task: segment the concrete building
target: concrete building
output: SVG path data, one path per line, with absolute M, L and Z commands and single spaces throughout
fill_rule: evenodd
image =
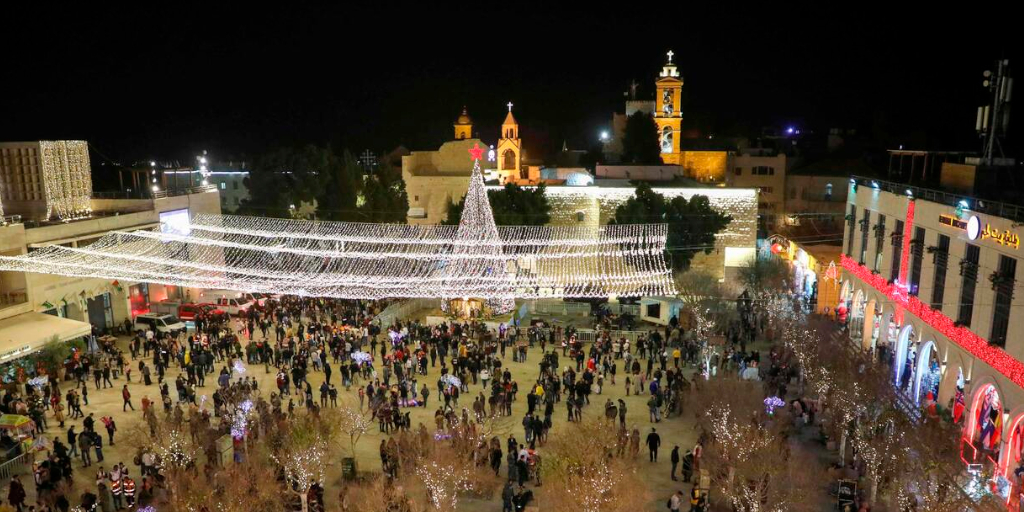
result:
M 496 149 L 477 138 L 467 138 L 466 135 L 472 133 L 472 122 L 464 111 L 454 125 L 455 140 L 444 143 L 437 151 L 414 151 L 402 157 L 402 174 L 406 187 L 409 203 L 407 219 L 410 224 L 439 224 L 446 219 L 448 204 L 459 202 L 466 193 L 473 164 L 469 150 L 476 147 L 485 149 L 486 159 L 480 162 L 484 177 L 488 183 L 505 184 L 535 185 L 541 182 L 541 165 L 532 165 L 525 163 L 526 156 L 519 133 L 519 126 L 511 111 L 512 106 L 509 102 L 509 110 L 504 120 Z
M 726 173 L 725 183 L 728 187 L 745 188 L 755 188 L 759 190 L 759 200 L 758 204 L 759 226 L 762 230 L 773 231 L 776 225 L 780 223 L 783 213 L 787 211 L 785 202 L 786 172 L 786 154 L 761 154 L 751 153 L 729 155 L 729 165 L 730 171 Z
M 966 464 L 979 464 L 985 478 L 1011 480 L 1011 472 L 1019 465 L 1024 419 L 1024 324 L 1021 319 L 1024 303 L 1017 267 L 1021 257 L 1020 238 L 1024 207 L 889 181 L 854 177 L 846 199 L 847 212 L 842 259 L 844 281 L 841 288 L 837 314 L 848 317 L 850 337 L 866 350 L 875 349 L 883 360 L 891 363 L 893 383 L 911 405 L 911 413 L 932 394 L 940 406 L 963 410 L 961 450 Z
M 111 329 L 134 315 L 149 310 L 149 303 L 166 299 L 184 298 L 190 293 L 177 287 L 142 283 L 130 283 L 91 278 L 69 278 L 46 274 L 1 271 L 0 276 L 0 365 L 37 350 L 55 335 L 64 340 Z M 7 216 L 5 223 L 0 224 L 0 254 L 7 255 L 25 254 L 39 248 L 56 244 L 86 250 L 85 246 L 111 231 L 155 228 L 184 221 L 199 213 L 219 214 L 221 210 L 217 189 L 212 186 L 181 195 L 163 194 L 158 198 L 138 199 L 88 199 L 87 216 L 55 221 Z
M 0 143 L 0 202 L 3 206 L 2 213 L 19 215 L 25 219 L 43 221 L 53 218 L 67 220 L 88 215 L 92 193 L 91 171 L 88 152 L 88 144 L 84 141 L 33 141 Z
M 244 201 L 250 199 L 249 188 L 244 184 L 249 175 L 249 170 L 225 168 L 205 172 L 205 178 L 199 170 L 177 171 L 163 171 L 161 188 L 172 193 L 178 193 L 183 192 L 193 184 L 200 184 L 205 179 L 209 186 L 215 187 L 219 192 L 221 210 L 226 213 L 231 213 L 236 211 Z

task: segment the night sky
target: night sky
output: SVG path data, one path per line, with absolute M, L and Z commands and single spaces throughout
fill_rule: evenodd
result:
M 622 103 L 629 81 L 638 80 L 642 97 L 653 97 L 653 82 L 668 49 L 674 50 L 685 81 L 684 127 L 722 135 L 757 132 L 761 127 L 793 125 L 824 134 L 831 127 L 855 128 L 887 143 L 932 149 L 975 150 L 979 145 L 973 130 L 976 109 L 984 100 L 980 73 L 1000 57 L 1014 59 L 1007 26 L 984 29 L 977 12 L 945 12 L 930 18 L 918 12 L 879 11 L 853 3 L 831 12 L 795 3 L 771 3 L 772 9 L 737 8 L 715 12 L 676 8 L 619 4 L 613 11 L 596 2 L 578 5 L 515 3 L 515 9 L 489 11 L 469 2 L 442 12 L 420 2 L 413 10 L 391 2 L 376 10 L 297 8 L 282 3 L 280 12 L 248 13 L 254 2 L 225 9 L 207 4 L 191 7 L 175 2 L 174 9 L 124 8 L 30 11 L 7 5 L 0 37 L 5 63 L 0 108 L 0 140 L 87 139 L 102 156 L 114 160 L 187 158 L 206 148 L 216 157 L 251 156 L 274 146 L 311 142 L 379 152 L 402 144 L 412 149 L 432 149 L 451 136 L 451 124 L 465 103 L 483 139 L 494 139 L 510 99 L 529 151 L 545 155 L 566 141 L 579 149 L 593 142 Z

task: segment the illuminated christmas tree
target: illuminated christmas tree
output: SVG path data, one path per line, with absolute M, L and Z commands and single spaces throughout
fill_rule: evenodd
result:
M 488 198 L 479 162 L 484 150 L 477 145 L 469 150 L 474 163 L 460 221 L 453 245 L 452 254 L 446 266 L 447 281 L 445 289 L 460 289 L 464 291 L 463 297 L 447 297 L 446 300 L 459 299 L 467 300 L 474 297 L 473 292 L 479 293 L 478 297 L 488 297 L 487 304 L 492 313 L 502 313 L 510 311 L 514 305 L 514 282 L 508 271 L 508 257 L 503 254 L 503 244 L 498 232 Z

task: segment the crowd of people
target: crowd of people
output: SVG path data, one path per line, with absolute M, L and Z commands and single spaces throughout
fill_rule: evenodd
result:
M 564 407 L 566 422 L 580 421 L 595 395 L 606 395 L 603 415 L 619 427 L 620 452 L 637 456 L 641 442 L 649 448 L 652 464 L 656 459 L 661 437 L 652 429 L 642 441 L 639 425 L 628 425 L 624 397 L 644 395 L 651 426 L 682 413 L 691 381 L 685 374 L 705 371 L 708 364 L 722 364 L 704 357 L 706 344 L 673 319 L 669 325 L 630 340 L 603 329 L 585 343 L 576 328 L 506 323 L 490 330 L 483 321 L 448 321 L 435 325 L 401 319 L 384 326 L 374 318 L 383 304 L 290 297 L 272 298 L 234 319 L 223 315 L 196 315 L 195 330 L 176 337 L 148 331 L 133 333 L 124 351 L 115 344 L 104 346 L 101 351 L 76 353 L 67 363 L 66 380 L 53 379 L 41 389 L 25 384 L 23 390 L 3 394 L 2 409 L 25 412 L 37 420 L 38 434 L 52 436 L 52 426 L 82 420 L 81 432 L 75 424 L 54 438 L 46 459 L 37 465 L 34 477 L 40 507 L 63 511 L 74 494 L 84 509 L 108 512 L 126 507 L 130 499 L 146 503 L 159 493 L 162 480 L 153 452 L 136 452 L 131 470 L 120 461 L 103 467 L 102 444 L 113 444 L 117 425 L 109 415 L 97 422 L 87 410 L 89 389 L 121 388 L 123 412 L 136 411 L 135 394 L 141 395 L 141 417 L 155 429 L 157 413 L 207 429 L 211 424 L 230 430 L 229 409 L 240 394 L 254 397 L 257 409 L 293 416 L 299 406 L 314 414 L 324 407 L 338 407 L 339 386 L 352 395 L 388 438 L 380 447 L 382 470 L 392 475 L 401 464 L 400 440 L 424 435 L 423 424 L 413 429 L 410 413 L 416 407 L 434 411 L 435 433 L 482 424 L 489 418 L 512 416 L 514 403 L 522 403 L 522 439 L 509 438 L 502 453 L 499 440 L 475 447 L 482 465 L 500 474 L 503 467 L 510 487 L 501 494 L 507 510 L 520 509 L 531 481 L 539 485 L 540 474 L 534 470 L 556 418 L 556 407 Z M 72 493 L 73 461 L 77 459 L 82 467 L 101 466 L 94 484 Z M 536 368 L 525 383 L 513 376 L 512 365 L 524 365 L 530 352 L 540 351 Z M 673 479 L 680 461 L 687 481 L 695 465 L 693 449 L 681 456 L 676 448 L 671 459 Z M 725 364 L 754 365 L 760 356 L 732 349 Z M 254 374 L 261 366 L 276 385 L 265 400 Z M 747 339 L 746 324 L 730 335 L 739 347 Z M 322 497 L 310 496 L 313 511 Z M 11 490 L 11 502 L 16 504 L 19 493 Z M 98 428 L 109 432 L 106 441 L 97 432 Z

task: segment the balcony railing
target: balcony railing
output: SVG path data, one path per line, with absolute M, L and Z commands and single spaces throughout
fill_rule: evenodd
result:
M 860 186 L 876 188 L 897 195 L 907 195 L 908 189 L 914 198 L 944 204 L 948 206 L 955 207 L 959 205 L 961 201 L 966 201 L 965 209 L 975 212 L 1007 219 L 1016 222 L 1024 222 L 1024 207 L 1001 202 L 978 199 L 956 194 L 899 183 L 856 176 L 852 176 L 850 180 Z

